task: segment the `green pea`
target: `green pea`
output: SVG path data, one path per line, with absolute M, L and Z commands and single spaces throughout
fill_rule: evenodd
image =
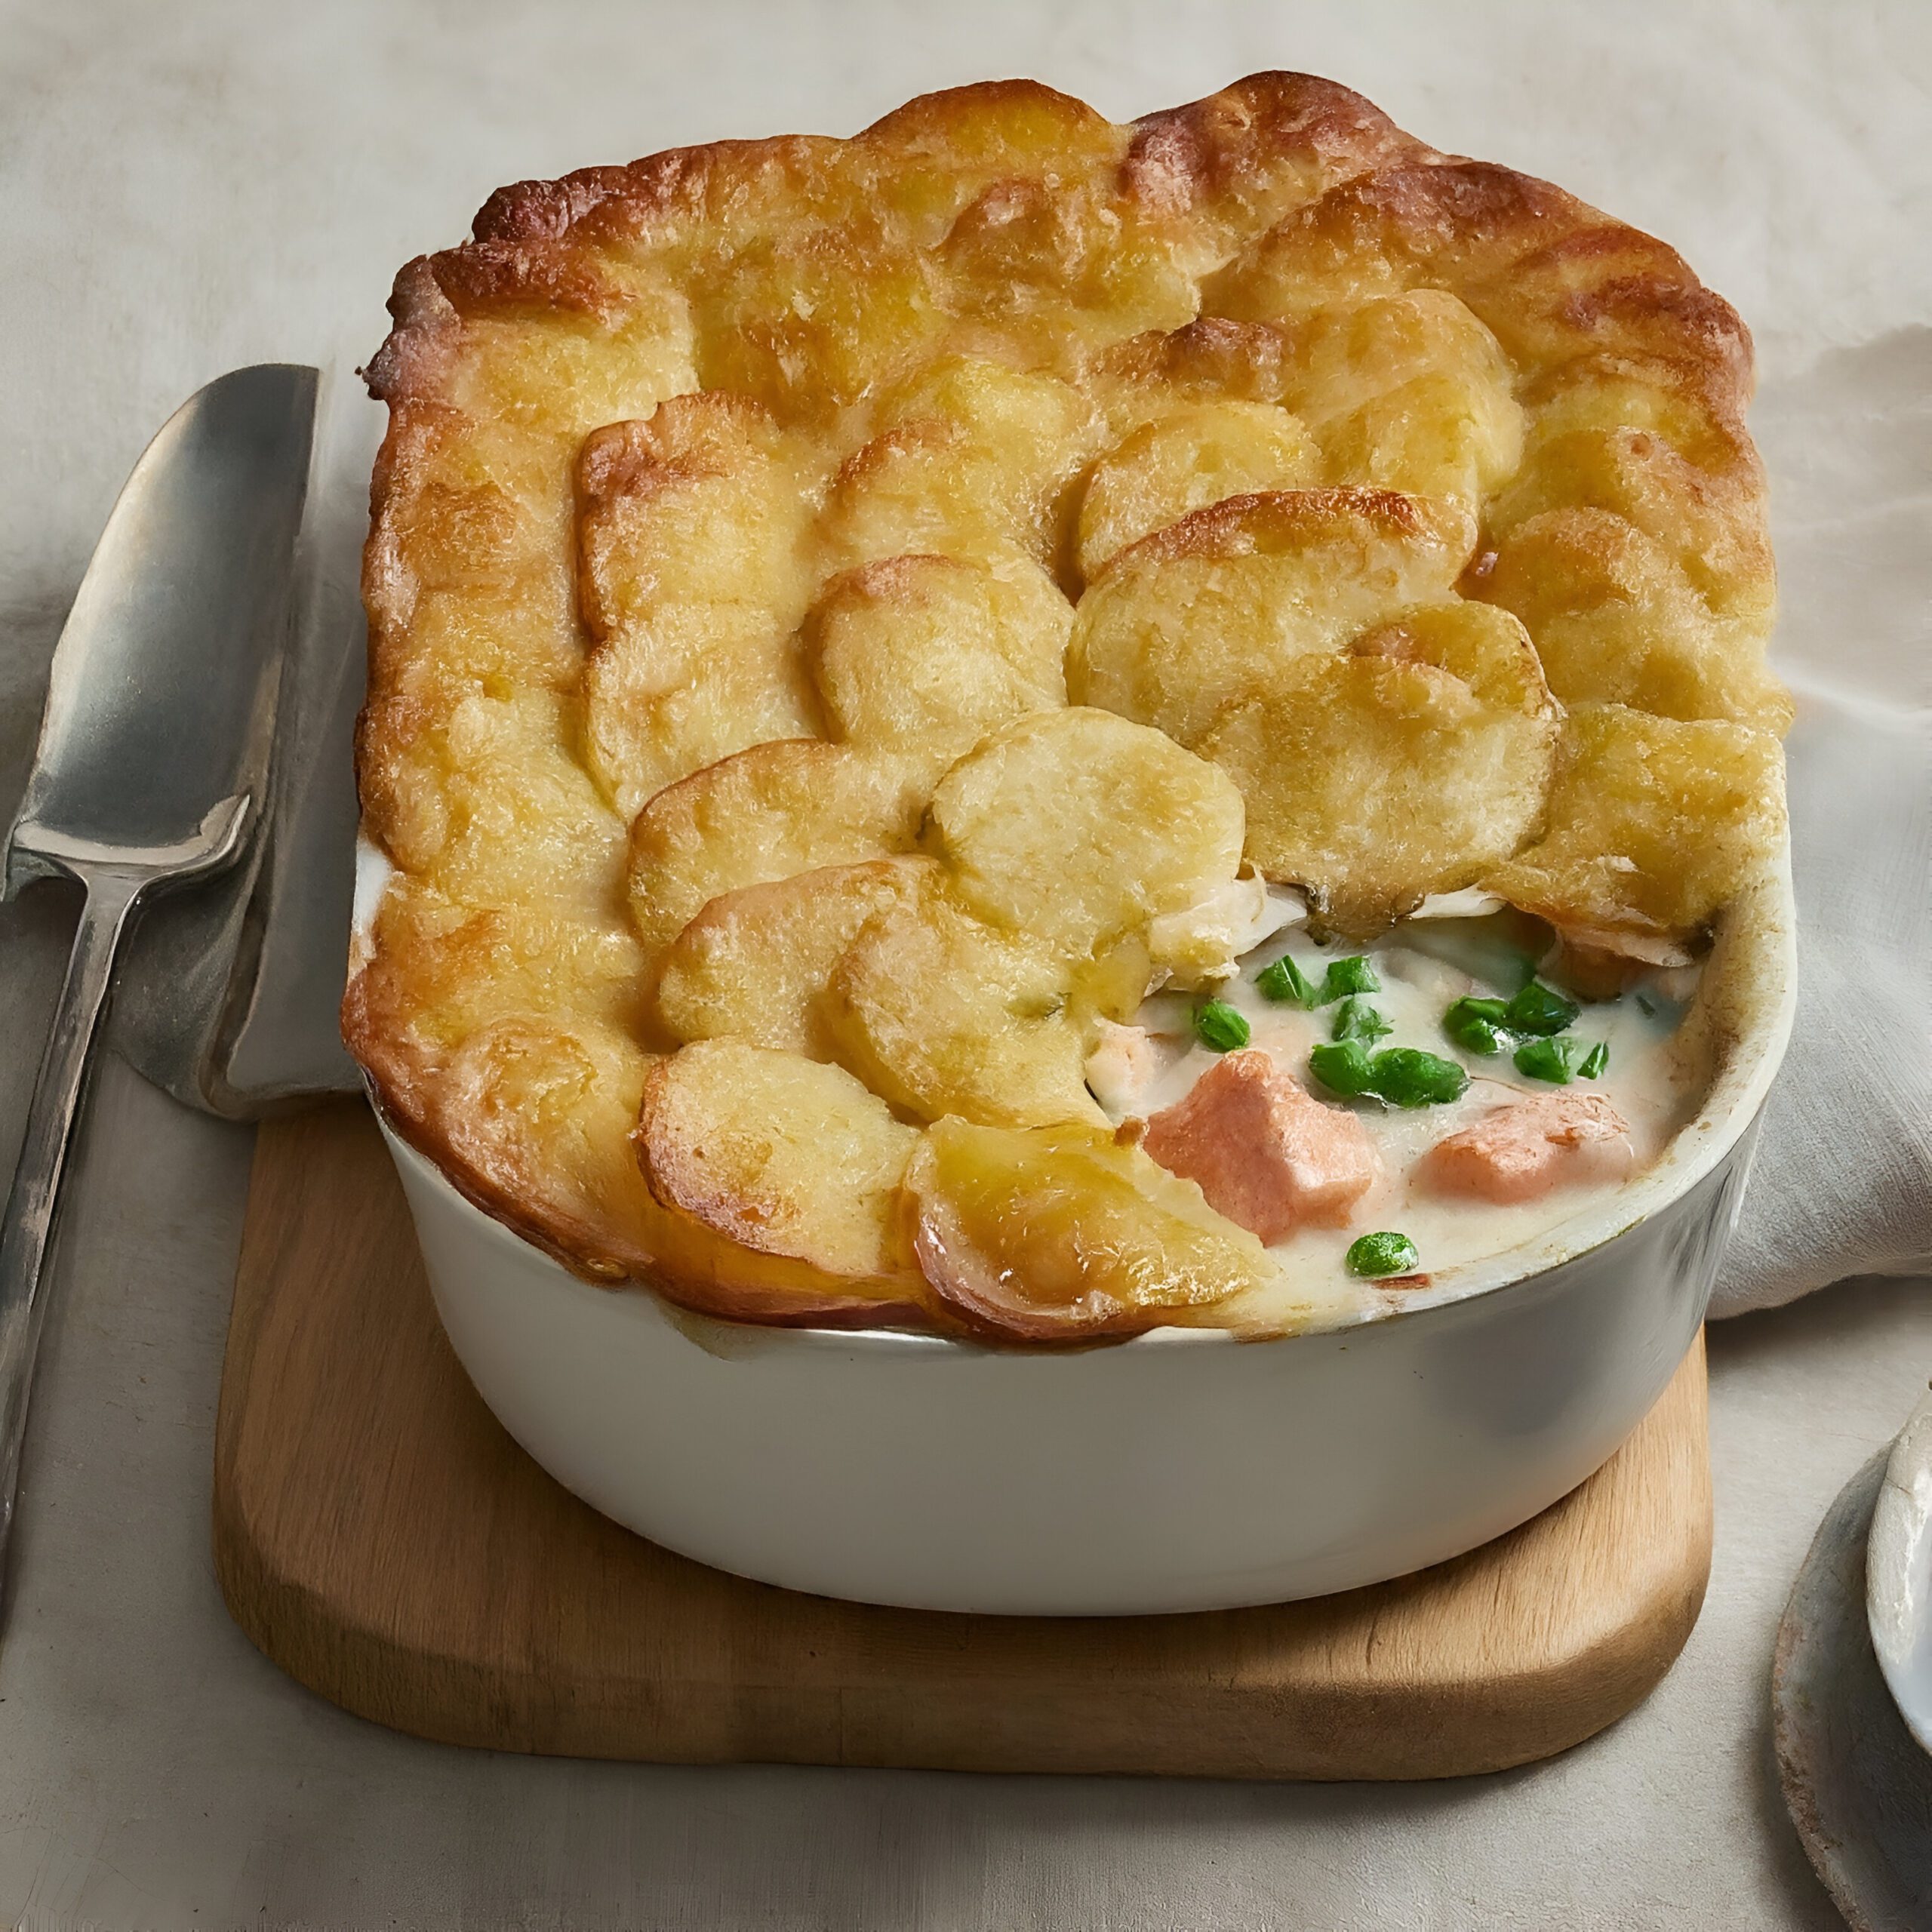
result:
M 1221 1000 L 1209 998 L 1198 1003 L 1193 1014 L 1194 1030 L 1201 1043 L 1217 1052 L 1226 1053 L 1247 1046 L 1251 1036 L 1248 1021 L 1237 1009 Z
M 1334 1040 L 1358 1039 L 1370 1045 L 1392 1032 L 1393 1029 L 1377 1009 L 1358 996 L 1351 995 L 1337 1008 L 1331 1035 Z
M 1353 1097 L 1367 1090 L 1371 1077 L 1371 1064 L 1367 1051 L 1360 1040 L 1351 1039 L 1344 1041 L 1315 1046 L 1310 1053 L 1310 1068 L 1318 1081 L 1334 1093 L 1345 1097 Z
M 1257 989 L 1271 1001 L 1309 1008 L 1315 1003 L 1316 989 L 1290 956 L 1285 954 L 1257 976 Z
M 1527 1077 L 1559 1085 L 1570 1084 L 1583 1051 L 1581 1044 L 1572 1039 L 1540 1038 L 1525 1041 L 1516 1049 L 1513 1059 L 1517 1070 Z
M 1325 1004 L 1352 995 L 1375 992 L 1381 989 L 1381 982 L 1367 956 L 1358 955 L 1330 962 L 1317 1004 Z
M 1398 1232 L 1383 1231 L 1365 1234 L 1352 1244 L 1346 1254 L 1346 1264 L 1350 1272 L 1359 1277 L 1374 1278 L 1407 1274 L 1417 1269 L 1420 1254 L 1412 1240 Z
M 1498 998 L 1467 996 L 1455 1001 L 1445 1012 L 1443 1023 L 1445 1033 L 1459 1044 L 1479 1054 L 1494 1056 L 1506 1045 L 1506 1002 Z
M 1580 1078 L 1592 1081 L 1600 1079 L 1607 1069 L 1608 1058 L 1607 1042 L 1598 1041 L 1590 1051 L 1578 1071 Z
M 1510 1031 L 1543 1036 L 1559 1034 L 1574 1023 L 1580 1014 L 1580 1007 L 1540 981 L 1532 980 L 1512 998 L 1506 1007 L 1506 1022 Z
M 1407 1109 L 1445 1103 L 1459 1098 L 1469 1086 L 1469 1075 L 1458 1063 L 1417 1048 L 1398 1048 L 1385 1050 L 1374 1057 L 1367 1089 L 1393 1105 Z

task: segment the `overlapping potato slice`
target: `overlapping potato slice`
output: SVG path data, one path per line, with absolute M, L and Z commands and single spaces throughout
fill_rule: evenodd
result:
M 1513 395 L 1514 371 L 1492 334 L 1460 300 L 1445 291 L 1423 288 L 1324 311 L 1298 333 L 1284 379 L 1284 399 L 1308 423 L 1324 451 L 1329 481 L 1454 499 L 1472 511 L 1515 470 L 1523 450 L 1523 414 Z
M 1004 1334 L 1034 1342 L 1072 1341 L 1137 1333 L 1214 1307 L 1271 1280 L 1273 1267 L 1257 1238 L 1211 1210 L 1196 1184 L 1166 1173 L 1138 1148 L 1118 1145 L 1110 1136 L 1074 1129 L 1001 1129 L 949 1118 L 928 1129 L 906 1167 L 903 1186 L 915 1220 L 915 1247 L 924 1275 L 943 1299 L 975 1323 Z
M 824 531 L 834 562 L 849 567 L 912 552 L 995 558 L 1016 548 L 1051 568 L 1063 546 L 1071 485 L 1090 456 L 1099 426 L 1091 403 L 1071 384 L 1048 374 L 1017 371 L 986 359 L 952 356 L 933 363 L 883 408 L 877 433 L 844 463 L 832 483 Z
M 1196 744 L 1229 701 L 1255 694 L 1280 680 L 1298 657 L 1326 651 L 1398 610 L 1447 598 L 1473 546 L 1474 527 L 1453 505 L 1384 491 L 1339 488 L 1247 496 L 1198 511 L 1120 553 L 1080 601 L 1067 664 L 1069 697 L 1156 727 L 1184 746 Z
M 475 906 L 544 906 L 589 918 L 605 914 L 622 877 L 623 829 L 573 755 L 574 708 L 565 697 L 540 688 L 492 694 L 476 690 L 457 703 L 441 727 L 420 731 L 406 750 L 365 764 L 365 808 L 380 816 L 386 848 L 397 863 L 460 902 Z
M 918 891 L 923 876 L 937 869 L 932 860 L 909 858 L 827 867 L 721 894 L 703 907 L 670 944 L 657 967 L 651 995 L 654 1017 L 666 1032 L 683 1041 L 730 1035 L 758 1045 L 826 1059 L 832 1057 L 819 1008 L 825 988 L 847 949 L 871 917 Z
M 1096 464 L 1089 476 L 1078 518 L 1078 558 L 1081 571 L 1091 580 L 1121 549 L 1198 509 L 1237 495 L 1310 487 L 1322 481 L 1323 454 L 1299 419 L 1271 403 L 1223 400 L 1183 405 L 1133 431 Z
M 1566 703 L 1618 703 L 1675 719 L 1728 718 L 1782 734 L 1792 715 L 1789 695 L 1766 668 L 1763 638 L 1755 626 L 1713 614 L 1663 547 L 1627 520 L 1599 509 L 1553 509 L 1525 520 L 1503 538 L 1484 593 L 1521 617 L 1534 638 L 1552 690 Z
M 918 1131 L 894 1119 L 887 1106 L 841 1068 L 741 1041 L 700 1041 L 656 1063 L 645 1081 L 635 1140 L 638 1160 L 651 1193 L 676 1228 L 688 1223 L 754 1254 L 796 1266 L 801 1291 L 905 1300 L 911 1271 L 896 1212 L 898 1187 Z M 660 1264 L 675 1273 L 684 1258 L 675 1240 Z
M 614 423 L 586 439 L 578 463 L 580 604 L 595 645 L 584 675 L 585 744 L 592 772 L 626 819 L 665 785 L 744 746 L 774 737 L 809 735 L 816 728 L 814 707 L 793 635 L 809 596 L 805 542 L 813 516 L 811 481 L 794 447 L 761 408 L 742 396 L 711 392 L 670 398 L 648 421 Z
M 1487 876 L 1483 883 L 1514 904 L 1548 919 L 1578 943 L 1648 956 L 1647 942 L 1691 937 L 1759 872 L 1784 834 L 1782 749 L 1771 734 L 1726 720 L 1669 720 L 1616 705 L 1579 705 L 1566 723 L 1549 801 L 1548 829 L 1540 841 Z
M 828 586 L 806 623 L 807 657 L 832 734 L 848 742 L 919 755 L 934 777 L 989 732 L 1025 714 L 1065 704 L 1064 657 L 1073 613 L 1066 598 L 1040 566 L 1017 552 L 995 561 L 918 555 L 896 557 L 842 574 Z
M 1344 931 L 1367 937 L 1432 893 L 1457 890 L 1515 852 L 1540 826 L 1557 739 L 1557 715 L 1527 634 L 1509 614 L 1478 604 L 1450 603 L 1423 607 L 1356 637 L 1343 651 L 1303 658 L 1291 674 L 1258 696 L 1234 704 L 1203 742 L 1201 752 L 1231 774 L 1246 801 L 1247 856 L 1267 877 L 1309 888 L 1329 919 Z
M 919 1118 L 931 1120 L 951 1112 L 986 1122 L 1019 1124 L 1104 1118 L 1084 1084 L 1085 1030 L 1073 1005 L 1075 980 L 1067 963 L 1035 940 L 990 928 L 935 878 L 916 895 L 903 898 L 867 921 L 832 974 L 823 1010 L 827 1034 L 839 1059 L 876 1093 Z
M 700 278 L 695 303 L 697 372 L 707 389 L 743 392 L 789 419 L 822 423 L 869 392 L 887 374 L 916 365 L 947 324 L 929 259 L 866 214 L 855 211 L 852 218 L 815 226 L 784 221 L 715 261 Z
M 933 795 L 928 840 L 947 865 L 959 897 L 986 920 L 1069 960 L 1082 959 L 1123 936 L 1210 897 L 1235 877 L 1241 863 L 1243 832 L 1241 799 L 1225 774 L 1164 735 L 1105 711 L 1079 706 L 1025 718 L 995 735 L 952 768 Z
M 911 848 L 925 801 L 925 779 L 915 762 L 808 739 L 761 743 L 712 764 L 657 794 L 633 822 L 630 841 L 628 888 L 633 922 L 654 956 L 710 900 L 721 893 L 823 867 L 888 857 Z

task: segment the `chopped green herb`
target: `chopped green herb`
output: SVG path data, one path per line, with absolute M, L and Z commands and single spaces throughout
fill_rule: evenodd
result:
M 1226 1053 L 1247 1045 L 1251 1035 L 1248 1022 L 1238 1010 L 1221 1000 L 1209 998 L 1198 1003 L 1193 1014 L 1194 1031 L 1203 1044 L 1217 1052 Z
M 1513 1057 L 1515 1068 L 1526 1076 L 1559 1085 L 1570 1083 L 1583 1053 L 1583 1044 L 1573 1039 L 1540 1037 L 1524 1042 L 1517 1048 Z
M 1647 989 L 1639 989 L 1635 994 L 1635 1002 L 1641 1013 L 1647 1017 L 1655 1017 L 1660 1009 L 1657 998 Z
M 1454 1001 L 1444 1016 L 1443 1026 L 1448 1037 L 1462 1046 L 1479 1054 L 1494 1056 L 1506 1046 L 1506 1002 L 1499 998 L 1466 996 Z
M 1278 1003 L 1289 1003 L 1309 1008 L 1315 1004 L 1316 989 L 1289 955 L 1285 954 L 1257 976 L 1256 986 L 1266 998 Z
M 1333 1093 L 1352 1097 L 1367 1090 L 1373 1075 L 1368 1053 L 1358 1039 L 1315 1046 L 1310 1054 L 1310 1067 L 1317 1078 Z
M 1352 995 L 1375 992 L 1381 989 L 1381 982 L 1367 956 L 1355 955 L 1332 961 L 1327 968 L 1317 1004 L 1325 1004 Z
M 1407 1236 L 1398 1232 L 1384 1231 L 1366 1234 L 1357 1239 L 1347 1251 L 1345 1263 L 1350 1272 L 1358 1277 L 1374 1278 L 1406 1274 L 1416 1269 L 1420 1257 L 1416 1245 Z
M 1371 1045 L 1394 1030 L 1382 1014 L 1364 998 L 1352 995 L 1337 1008 L 1331 1035 L 1337 1041 L 1357 1039 Z
M 1580 1006 L 1538 980 L 1532 980 L 1512 997 L 1506 1008 L 1506 1022 L 1510 1031 L 1542 1036 L 1558 1035 L 1574 1023 L 1580 1015 Z
M 1599 1080 L 1607 1069 L 1608 1058 L 1607 1042 L 1598 1041 L 1591 1050 L 1578 1070 L 1580 1077 L 1589 1080 Z
M 1469 1085 L 1469 1075 L 1458 1063 L 1419 1049 L 1398 1047 L 1383 1051 L 1371 1062 L 1368 1090 L 1394 1105 L 1407 1109 L 1444 1103 L 1460 1097 Z

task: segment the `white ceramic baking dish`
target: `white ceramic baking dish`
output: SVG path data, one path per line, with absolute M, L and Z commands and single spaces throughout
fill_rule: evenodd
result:
M 592 1287 L 469 1202 L 426 1157 L 389 1132 L 444 1327 L 477 1389 L 515 1438 L 561 1482 L 609 1516 L 670 1548 L 721 1568 L 792 1589 L 891 1604 L 969 1612 L 1110 1615 L 1227 1608 L 1340 1591 L 1412 1571 L 1474 1547 L 1543 1509 L 1600 1466 L 1654 1404 L 1694 1337 L 1744 1189 L 1757 1120 L 1791 1028 L 1795 980 L 1789 874 L 1780 867 L 1733 909 L 1707 968 L 1718 1070 L 1702 1112 L 1660 1161 L 1608 1204 L 1423 1295 L 1395 1317 L 1334 1331 L 1241 1343 L 1220 1331 L 1161 1330 L 1115 1346 L 1028 1352 L 925 1335 L 757 1327 L 691 1315 L 647 1288 Z

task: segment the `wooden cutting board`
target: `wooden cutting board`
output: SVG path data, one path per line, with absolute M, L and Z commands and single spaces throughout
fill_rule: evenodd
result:
M 1698 1614 L 1709 1569 L 1711 1524 L 1701 1342 L 1636 1435 L 1601 1472 L 1540 1517 L 1484 1549 L 1412 1577 L 1323 1600 L 1229 1613 L 1118 1620 L 1001 1619 L 881 1610 L 789 1592 L 700 1567 L 626 1533 L 555 1484 L 505 1434 L 471 1389 L 438 1327 L 401 1192 L 367 1109 L 345 1102 L 260 1129 L 221 1391 L 214 1497 L 214 1556 L 229 1610 L 256 1644 L 301 1682 L 355 1713 L 428 1738 L 511 1750 L 665 1761 L 751 1760 L 1013 1771 L 1122 1772 L 1271 1778 L 1420 1778 L 1489 1770 L 1549 1755 L 1598 1731 L 1641 1700 L 1677 1657 Z

